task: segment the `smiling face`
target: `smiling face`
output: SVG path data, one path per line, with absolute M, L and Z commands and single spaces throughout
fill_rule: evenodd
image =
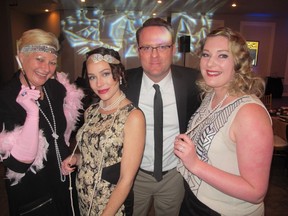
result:
M 56 70 L 57 64 L 57 56 L 53 54 L 45 52 L 33 52 L 29 53 L 20 53 L 19 57 L 25 72 L 31 85 L 36 87 L 37 88 L 38 88 L 45 84 L 45 82 L 53 76 Z
M 200 64 L 201 73 L 207 85 L 211 87 L 215 90 L 221 88 L 219 89 L 227 88 L 229 83 L 234 77 L 235 72 L 234 69 L 234 59 L 229 47 L 229 42 L 227 38 L 222 36 L 214 36 L 212 37 L 208 37 L 206 41 L 201 55 Z
M 90 59 L 88 59 L 87 64 L 87 74 L 90 86 L 94 93 L 98 95 L 103 102 L 104 102 L 105 106 L 107 106 L 113 102 L 115 98 L 117 98 L 120 94 L 119 81 L 113 79 L 113 75 L 109 63 L 102 61 L 95 63 Z
M 154 49 L 146 52 L 140 49 L 139 50 L 139 58 L 141 62 L 142 67 L 149 78 L 155 82 L 159 82 L 169 73 L 170 67 L 172 63 L 174 51 L 174 47 L 172 43 L 172 36 L 170 32 L 164 27 L 160 26 L 151 26 L 143 28 L 139 36 L 139 47 L 154 47 Z M 166 49 L 155 49 L 160 46 L 170 46 Z

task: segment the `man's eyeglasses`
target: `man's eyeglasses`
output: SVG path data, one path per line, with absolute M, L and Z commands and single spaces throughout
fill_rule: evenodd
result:
M 138 48 L 140 52 L 145 53 L 151 53 L 154 49 L 158 51 L 159 52 L 164 52 L 170 49 L 173 45 L 162 45 L 154 47 L 150 46 L 142 46 Z

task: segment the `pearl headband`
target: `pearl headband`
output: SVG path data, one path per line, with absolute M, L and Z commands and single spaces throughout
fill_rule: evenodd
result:
M 88 60 L 89 59 L 91 58 L 94 63 L 97 63 L 101 61 L 104 61 L 111 64 L 120 64 L 120 61 L 116 59 L 116 58 L 112 56 L 107 54 L 103 56 L 103 55 L 98 53 L 96 54 L 91 54 L 93 55 L 89 56 Z
M 49 45 L 45 45 L 39 44 L 41 45 L 29 45 L 22 47 L 23 48 L 19 51 L 22 52 L 26 53 L 29 52 L 44 52 L 53 54 L 57 56 L 58 56 L 58 53 L 55 47 Z

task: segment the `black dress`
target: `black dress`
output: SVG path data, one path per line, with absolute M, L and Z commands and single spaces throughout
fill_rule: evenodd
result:
M 39 123 L 39 128 L 43 130 L 43 134 L 49 144 L 46 162 L 44 159 L 44 168 L 35 173 L 28 170 L 31 164 L 25 164 L 16 160 L 12 155 L 3 161 L 5 167 L 20 173 L 25 173 L 25 175 L 18 184 L 11 186 L 11 181 L 6 178 L 6 187 L 8 196 L 10 216 L 18 215 L 22 212 L 37 206 L 41 203 L 47 204 L 47 211 L 43 214 L 39 212 L 31 215 L 60 215 L 67 216 L 72 215 L 72 210 L 70 198 L 69 183 L 68 175 L 63 183 L 60 179 L 60 172 L 57 160 L 54 141 L 51 129 L 47 121 L 41 113 L 39 113 L 40 118 Z M 0 128 L 2 132 L 4 125 L 6 131 L 13 131 L 15 127 L 24 124 L 26 116 L 25 110 L 16 102 L 16 98 L 20 90 L 21 86 L 19 78 L 19 74 L 17 74 L 6 87 L 0 90 Z M 63 109 L 63 102 L 66 94 L 66 90 L 64 86 L 56 80 L 50 79 L 44 85 L 50 100 L 55 117 L 57 130 L 59 137 L 57 141 L 62 161 L 71 154 L 69 147 L 65 144 L 64 134 L 66 127 L 66 120 Z M 43 111 L 53 126 L 52 114 L 47 99 L 46 94 L 43 100 L 39 100 L 40 106 Z M 74 183 L 75 177 L 73 174 L 72 179 L 74 209 L 77 216 L 79 214 L 77 196 Z

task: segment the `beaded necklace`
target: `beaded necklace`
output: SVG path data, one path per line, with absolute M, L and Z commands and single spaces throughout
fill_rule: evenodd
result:
M 121 93 L 119 97 L 111 104 L 105 107 L 104 108 L 103 101 L 104 100 L 100 100 L 99 105 L 100 108 L 105 111 L 110 111 L 116 108 L 121 102 L 123 100 L 127 97 L 126 96 L 121 90 Z
M 37 104 L 41 113 L 47 122 L 52 132 L 52 137 L 54 138 L 54 142 L 56 154 L 59 170 L 61 183 L 62 182 L 65 182 L 66 178 L 66 176 L 62 174 L 61 169 L 61 164 L 62 160 L 58 144 L 57 139 L 58 141 L 59 136 L 57 133 L 57 127 L 55 117 L 51 103 L 49 97 L 45 88 L 44 86 L 43 89 L 43 90 L 46 96 L 51 113 L 52 117 L 53 125 L 52 124 L 42 109 L 41 109 L 39 101 Z
M 95 175 L 94 182 L 93 190 L 90 199 L 89 204 L 89 208 L 87 214 L 87 216 L 89 216 L 91 212 L 93 202 L 95 193 L 96 191 L 97 183 L 100 181 L 103 167 L 103 163 L 104 153 L 102 149 L 100 160 L 99 169 L 97 174 Z M 101 113 L 99 113 L 100 103 L 98 107 L 95 111 L 93 115 L 90 119 L 85 125 L 80 135 L 78 136 L 83 138 L 83 134 L 84 134 L 87 125 L 89 125 L 92 120 L 94 120 L 95 117 Z M 117 110 L 112 114 L 113 116 L 110 124 L 107 130 L 111 130 L 116 118 L 119 114 L 120 113 L 120 109 L 119 105 L 120 103 L 125 97 L 117 104 Z M 78 140 L 76 144 L 70 157 L 70 161 L 73 156 L 79 144 L 80 140 Z M 70 183 L 69 184 L 69 188 L 71 196 L 72 196 L 72 192 L 71 173 L 69 173 L 69 179 Z M 107 136 L 105 140 L 103 143 L 105 144 L 107 140 Z M 72 202 L 71 200 L 71 204 L 72 206 Z
M 221 107 L 223 103 L 229 96 L 229 95 L 227 92 L 224 97 L 210 112 L 203 118 L 197 123 L 195 125 L 185 132 L 186 135 L 190 134 L 195 128 L 196 128 L 206 119 L 219 108 Z M 211 101 L 212 101 L 215 95 L 215 92 L 213 96 L 213 97 Z
M 113 115 L 112 121 L 108 129 L 108 130 L 112 130 L 111 129 L 115 120 L 119 113 L 119 106 L 122 101 L 126 98 L 126 96 L 121 90 L 121 95 L 110 105 L 106 107 L 103 107 L 103 101 L 101 100 L 98 107 L 95 111 L 93 115 L 90 119 L 88 123 L 86 124 L 85 125 L 80 136 L 78 137 L 83 137 L 84 131 L 85 133 L 85 128 L 99 113 L 99 108 L 103 109 L 105 111 L 109 111 L 114 109 L 117 108 L 116 112 Z M 89 216 L 91 212 L 94 197 L 96 190 L 97 184 L 100 180 L 102 172 L 102 168 L 104 152 L 102 152 L 101 155 L 100 159 L 99 170 L 95 177 L 95 179 L 93 189 L 89 203 L 89 208 L 87 214 L 87 216 Z M 70 195 L 71 205 L 73 208 L 72 193 L 72 184 L 71 173 L 69 173 L 69 185 Z M 71 160 L 79 144 L 80 140 L 78 140 L 76 144 L 70 157 L 70 161 Z M 73 210 L 73 216 L 75 215 L 74 211 L 74 207 Z M 104 143 L 106 143 L 107 139 L 107 137 L 105 141 Z

